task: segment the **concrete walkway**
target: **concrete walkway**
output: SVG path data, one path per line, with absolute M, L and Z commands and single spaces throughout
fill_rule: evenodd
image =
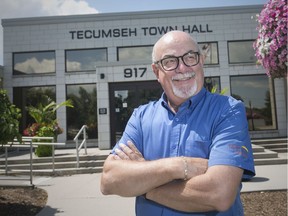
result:
M 47 205 L 37 216 L 53 216 L 51 215 L 60 216 L 89 216 L 93 215 L 102 216 L 108 216 L 112 215 L 123 216 L 134 216 L 134 198 L 125 198 L 117 196 L 103 196 L 100 191 L 100 182 L 101 174 L 84 174 L 80 175 L 76 175 L 64 177 L 44 178 L 36 179 L 34 182 L 36 186 L 44 189 L 49 193 Z M 250 182 L 244 182 L 242 192 L 273 190 L 280 190 L 287 189 L 287 165 L 272 165 L 268 166 L 256 166 L 257 175 Z

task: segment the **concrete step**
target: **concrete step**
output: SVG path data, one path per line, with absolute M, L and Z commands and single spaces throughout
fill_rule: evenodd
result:
M 266 151 L 265 150 L 265 148 L 261 146 L 257 145 L 253 145 L 252 143 L 252 147 L 253 153 L 262 152 Z
M 282 148 L 287 148 L 287 146 L 288 148 L 287 143 L 272 143 L 274 144 L 270 143 L 272 144 L 261 144 L 261 146 L 267 149 Z
M 287 164 L 287 157 L 279 157 L 278 153 L 287 153 L 287 147 L 288 149 L 287 142 L 287 138 L 285 137 L 286 138 L 282 138 L 262 139 L 255 139 L 251 140 L 253 149 L 253 152 L 255 165 L 270 165 L 283 164 Z
M 91 167 L 102 167 L 104 163 L 104 160 L 92 160 L 90 161 L 81 161 L 79 162 L 79 166 L 80 168 Z M 67 162 L 57 162 L 54 164 L 54 168 L 57 169 L 76 168 L 77 168 L 77 162 L 73 161 L 69 161 Z M 33 163 L 32 168 L 34 170 L 53 169 L 53 164 L 50 162 L 46 163 Z M 25 169 L 29 170 L 30 168 L 30 163 L 28 162 L 29 163 L 17 164 L 9 164 L 8 162 L 8 170 L 13 170 L 18 169 L 25 170 Z M 0 169 L 5 169 L 5 165 L 0 165 Z
M 266 158 L 264 159 L 258 159 L 254 160 L 254 162 L 255 166 L 260 165 L 272 165 L 287 164 L 287 158 Z
M 102 171 L 102 167 L 87 167 L 85 168 L 70 168 L 60 169 L 56 169 L 53 171 L 52 169 L 34 170 L 32 171 L 33 176 L 61 176 L 79 174 L 84 174 L 101 173 Z M 10 170 L 8 174 L 9 175 L 15 176 L 18 175 L 29 176 L 30 174 L 30 170 L 20 170 L 14 169 L 16 170 Z M 0 171 L 0 176 L 5 174 L 6 173 L 1 170 Z
M 288 149 L 286 148 L 277 148 L 273 149 L 270 149 L 278 153 L 287 153 L 288 151 Z
M 107 157 L 107 155 L 80 155 L 79 157 L 79 161 L 83 161 L 100 160 L 105 160 Z M 76 162 L 77 160 L 76 154 L 75 156 L 56 156 L 54 157 L 54 161 L 55 163 L 68 162 Z M 30 159 L 26 158 L 21 159 L 14 159 L 8 158 L 8 164 L 30 164 Z M 53 159 L 52 157 L 45 157 L 41 158 L 32 158 L 33 164 L 44 163 L 52 163 Z M 3 165 L 5 165 L 5 158 L 0 158 L 0 166 Z
M 266 150 L 262 152 L 254 152 L 253 154 L 254 160 L 257 159 L 261 159 L 270 158 L 268 159 L 273 158 L 278 158 L 278 153 L 273 151 L 267 150 Z
M 253 139 L 250 141 L 254 144 L 260 145 L 265 144 L 269 144 L 274 143 L 272 144 L 281 143 L 286 143 L 287 145 L 288 139 L 288 138 L 273 138 L 269 139 Z

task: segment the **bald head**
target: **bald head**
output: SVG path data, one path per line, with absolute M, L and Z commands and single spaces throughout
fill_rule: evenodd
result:
M 197 42 L 192 36 L 185 32 L 181 31 L 170 31 L 161 37 L 155 44 L 153 48 L 152 57 L 152 61 L 154 62 L 162 58 L 161 55 L 161 54 L 165 52 L 163 51 L 169 49 L 169 47 L 180 46 L 178 47 L 182 46 L 186 47 L 186 45 L 189 46 L 187 45 L 194 47 L 194 51 L 196 51 L 200 52 Z

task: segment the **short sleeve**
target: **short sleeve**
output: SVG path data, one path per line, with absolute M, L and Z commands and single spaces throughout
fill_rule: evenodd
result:
M 250 137 L 249 134 L 245 108 L 242 102 L 236 100 L 231 97 L 224 106 L 224 107 L 220 112 L 219 118 L 213 134 L 210 154 L 209 159 L 209 166 L 218 165 L 229 165 L 238 167 L 244 169 L 244 174 L 243 178 L 248 179 L 252 178 L 255 174 L 253 154 Z

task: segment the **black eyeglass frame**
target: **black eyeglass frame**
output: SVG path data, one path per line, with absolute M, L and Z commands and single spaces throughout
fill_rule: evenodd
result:
M 199 57 L 200 55 L 199 51 L 195 52 L 194 51 L 190 51 L 186 53 L 181 56 L 169 56 L 154 62 L 154 64 L 158 64 L 160 63 L 162 68 L 164 69 L 163 70 L 167 71 L 171 71 L 177 69 L 179 65 L 179 59 L 180 57 L 185 66 L 190 67 L 197 65 L 199 63 L 200 59 Z M 163 61 L 167 59 L 169 59 L 170 58 L 176 58 L 177 60 L 177 64 L 175 68 L 171 69 L 168 70 L 164 68 L 162 62 Z M 197 62 L 194 64 L 190 65 L 186 64 L 184 60 L 183 61 L 183 57 L 187 55 L 188 54 L 198 54 L 196 55 L 197 57 Z

